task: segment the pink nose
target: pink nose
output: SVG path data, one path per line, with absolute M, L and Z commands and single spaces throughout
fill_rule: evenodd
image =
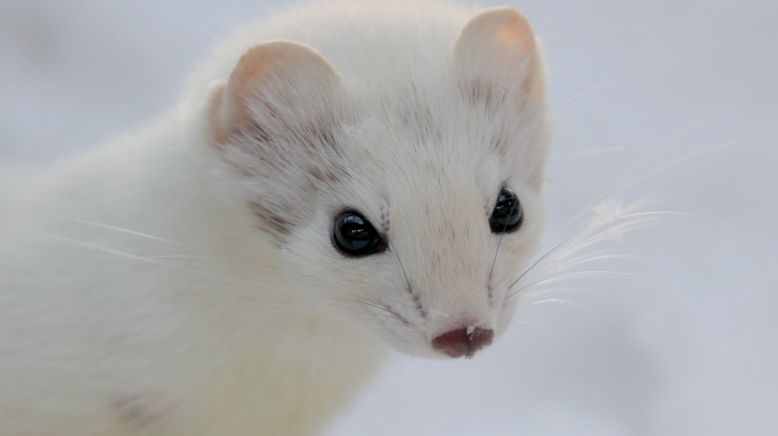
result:
M 486 329 L 478 327 L 467 327 L 445 333 L 433 339 L 432 344 L 435 349 L 444 352 L 451 357 L 458 357 L 465 356 L 469 358 L 473 356 L 475 352 L 488 345 L 492 342 L 494 332 L 490 329 Z

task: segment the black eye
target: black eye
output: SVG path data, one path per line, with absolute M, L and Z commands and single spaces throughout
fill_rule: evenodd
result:
M 515 231 L 520 227 L 523 221 L 523 210 L 518 198 L 513 192 L 506 188 L 502 188 L 501 192 L 499 193 L 495 207 L 490 217 L 489 223 L 493 233 L 507 233 Z
M 335 246 L 343 253 L 350 256 L 364 256 L 385 250 L 386 244 L 375 229 L 366 218 L 357 212 L 353 211 L 347 211 L 340 214 L 335 220 L 333 234 L 333 241 Z

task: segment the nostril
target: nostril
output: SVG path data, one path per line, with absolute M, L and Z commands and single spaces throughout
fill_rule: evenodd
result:
M 462 357 L 460 356 L 472 357 L 477 351 L 491 343 L 493 338 L 493 330 L 472 326 L 451 331 L 443 334 L 433 339 L 432 344 L 435 349 L 446 353 L 451 357 Z

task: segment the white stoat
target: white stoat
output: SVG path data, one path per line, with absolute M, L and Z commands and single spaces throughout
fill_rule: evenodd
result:
M 522 14 L 511 8 L 476 10 L 439 2 L 352 2 L 303 5 L 244 29 L 195 74 L 178 106 L 148 127 L 7 189 L 14 194 L 3 199 L 0 254 L 0 434 L 7 435 L 291 435 L 315 433 L 362 386 L 384 357 L 384 346 L 419 356 L 471 356 L 504 330 L 514 312 L 508 289 L 533 256 L 544 221 L 541 194 L 549 137 L 542 53 Z

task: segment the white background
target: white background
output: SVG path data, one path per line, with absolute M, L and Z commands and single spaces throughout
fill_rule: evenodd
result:
M 567 234 L 564 223 L 614 183 L 621 189 L 609 196 L 627 203 L 645 200 L 648 209 L 683 211 L 686 216 L 669 218 L 608 248 L 637 256 L 630 260 L 600 264 L 598 268 L 631 272 L 631 277 L 583 279 L 569 282 L 580 290 L 553 295 L 573 303 L 533 305 L 521 311 L 507 334 L 473 361 L 437 362 L 398 357 L 330 431 L 337 435 L 778 435 L 778 275 L 776 267 L 778 240 L 778 3 L 767 0 L 722 1 L 524 0 L 515 4 L 526 12 L 545 41 L 550 67 L 553 105 L 559 128 L 549 181 L 550 244 Z M 0 0 L 0 160 L 43 160 L 65 156 L 140 125 L 171 105 L 189 73 L 216 41 L 238 25 L 280 7 L 284 3 L 255 0 L 194 1 Z

